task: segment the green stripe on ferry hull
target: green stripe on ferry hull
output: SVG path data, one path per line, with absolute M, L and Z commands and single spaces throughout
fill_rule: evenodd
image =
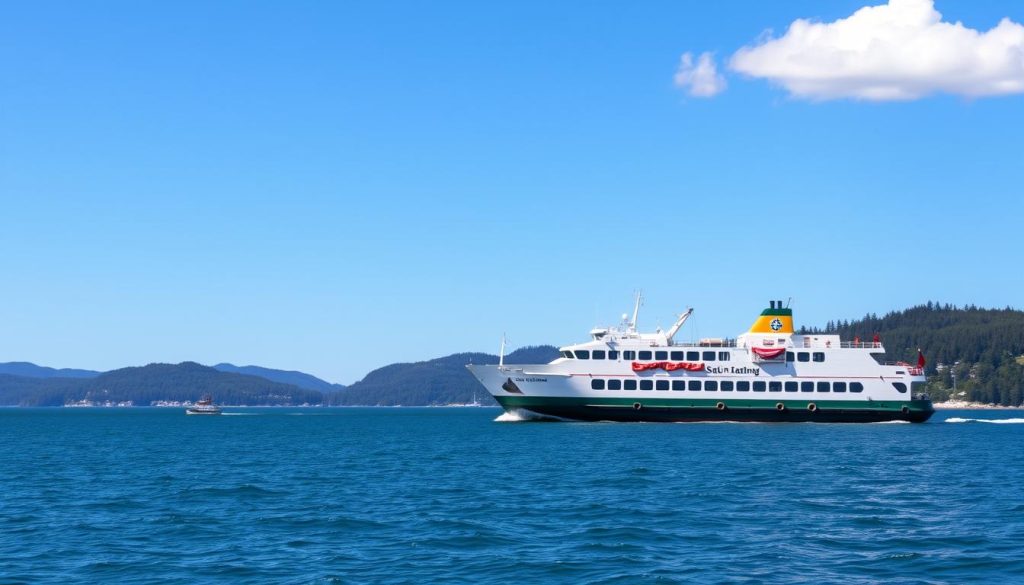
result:
M 810 400 L 764 399 L 645 398 L 500 396 L 496 400 L 507 410 L 524 409 L 543 415 L 576 420 L 595 421 L 691 422 L 702 421 L 791 422 L 881 422 L 899 420 L 924 423 L 935 412 L 929 400 L 886 401 L 847 400 L 819 401 Z M 812 403 L 817 407 L 813 412 L 807 406 Z M 720 402 L 724 404 L 724 409 L 717 408 Z M 777 409 L 777 403 L 783 404 L 784 408 Z

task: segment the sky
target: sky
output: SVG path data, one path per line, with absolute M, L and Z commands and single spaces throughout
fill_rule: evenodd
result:
M 0 23 L 0 360 L 103 370 L 155 362 L 222 362 L 306 371 L 333 382 L 352 383 L 379 366 L 466 351 L 497 352 L 503 332 L 512 346 L 582 342 L 591 326 L 616 322 L 642 288 L 641 330 L 668 325 L 688 306 L 696 309 L 681 338 L 724 337 L 743 332 L 770 299 L 791 299 L 797 326 L 888 312 L 929 301 L 1024 308 L 1024 224 L 1024 2 L 926 0 L 858 1 L 810 2 L 517 2 L 8 2 Z

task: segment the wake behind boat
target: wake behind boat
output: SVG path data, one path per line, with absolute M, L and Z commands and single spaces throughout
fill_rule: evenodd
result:
M 211 395 L 205 395 L 193 405 L 186 409 L 186 414 L 191 415 L 218 415 L 222 414 L 222 409 L 213 403 Z
M 635 327 L 642 298 L 638 295 L 631 321 L 624 316 L 620 327 L 593 328 L 590 341 L 560 348 L 561 356 L 548 364 L 505 366 L 503 353 L 498 365 L 466 365 L 507 412 L 526 411 L 537 415 L 578 420 L 641 421 L 796 421 L 841 422 L 926 421 L 935 411 L 924 390 L 924 357 L 919 353 L 917 366 L 901 362 L 885 363 L 875 358 L 886 353 L 881 341 L 842 341 L 838 335 L 795 334 L 791 309 L 773 300 L 747 332 L 734 339 L 702 339 L 696 343 L 678 343 L 673 338 L 693 311 L 686 311 L 667 332 L 639 333 Z

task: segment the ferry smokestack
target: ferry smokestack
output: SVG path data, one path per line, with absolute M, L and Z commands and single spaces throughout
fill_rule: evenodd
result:
M 771 309 L 775 309 L 776 308 L 774 299 L 771 301 L 770 302 L 770 307 Z

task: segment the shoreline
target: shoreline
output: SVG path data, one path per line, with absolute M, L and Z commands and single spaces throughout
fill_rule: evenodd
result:
M 1019 410 L 1024 409 L 1024 406 L 1005 406 L 999 405 L 960 401 L 949 401 L 933 403 L 933 407 L 937 410 Z

